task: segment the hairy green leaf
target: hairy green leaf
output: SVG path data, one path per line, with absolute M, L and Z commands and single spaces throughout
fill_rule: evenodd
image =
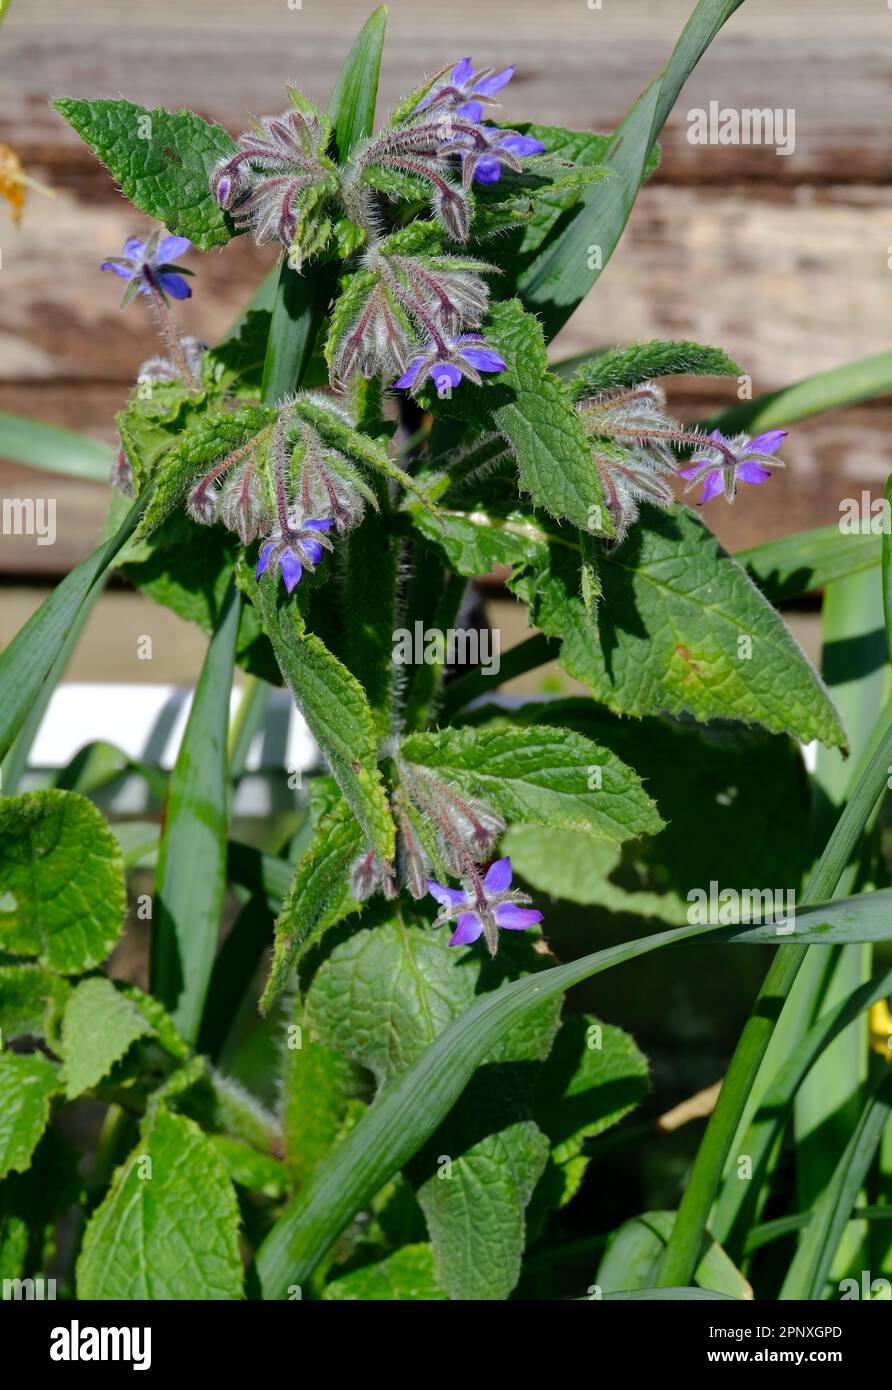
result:
M 0 948 L 34 958 L 60 974 L 79 974 L 99 964 L 106 957 L 120 935 L 125 905 L 123 866 L 119 845 L 99 811 L 85 798 L 73 792 L 46 790 L 0 800 Z
M 530 602 L 533 619 L 547 635 L 563 639 L 561 662 L 567 671 L 591 688 L 596 698 L 619 714 L 689 713 L 699 720 L 732 717 L 806 740 L 817 738 L 829 746 L 845 747 L 845 735 L 828 693 L 781 619 L 693 512 L 677 504 L 666 514 L 645 506 L 642 521 L 619 549 L 602 553 L 600 567 L 603 590 L 597 631 L 578 592 L 578 562 L 571 552 L 552 547 L 550 566 L 534 566 L 511 586 Z
M 430 1301 L 445 1300 L 447 1296 L 435 1281 L 432 1246 L 425 1244 L 405 1245 L 385 1259 L 377 1263 L 363 1266 L 328 1283 L 322 1294 L 322 1299 L 330 1301 L 377 1301 L 413 1300 Z
M 345 801 L 340 801 L 332 813 L 322 819 L 310 847 L 299 863 L 294 878 L 275 925 L 274 954 L 269 977 L 261 1002 L 261 1011 L 266 1012 L 288 982 L 290 972 L 299 955 L 328 929 L 357 906 L 349 891 L 349 869 L 362 850 L 364 842 L 362 829 Z
M 432 1236 L 437 1283 L 453 1298 L 505 1298 L 518 1279 L 525 1234 L 524 1211 L 547 1159 L 548 1144 L 530 1116 L 530 1065 L 547 1054 L 556 1024 L 556 1004 L 548 1002 L 489 1055 L 462 1100 L 413 1165 L 412 1178 Z M 334 950 L 317 972 L 307 995 L 306 1023 L 315 1036 L 370 1070 L 383 1090 L 418 1059 L 435 1036 L 470 1003 L 477 991 L 504 983 L 510 955 L 527 970 L 541 965 L 529 942 L 523 941 L 491 963 L 467 948 L 450 949 L 444 935 L 397 920 L 370 930 L 362 930 Z
M 32 1154 L 48 1123 L 51 1099 L 60 1091 L 58 1070 L 42 1053 L 20 1054 L 7 1051 L 0 1054 L 0 1179 L 12 1171 L 22 1171 L 28 1167 Z
M 632 387 L 650 379 L 673 374 L 706 375 L 740 375 L 742 370 L 723 350 L 688 341 L 654 341 L 606 351 L 580 366 L 570 385 L 571 393 L 576 400 L 614 388 Z
M 373 717 L 364 693 L 358 682 L 314 634 L 305 632 L 298 611 L 283 596 L 271 576 L 264 576 L 259 585 L 260 602 L 266 626 L 285 679 L 347 802 L 367 838 L 387 860 L 393 856 L 395 833 L 378 764 L 377 739 Z
M 494 304 L 483 331 L 487 343 L 505 359 L 506 370 L 486 376 L 481 386 L 473 390 L 466 387 L 436 409 L 438 414 L 455 415 L 484 431 L 498 430 L 509 443 L 517 461 L 519 488 L 530 495 L 534 504 L 558 518 L 572 522 L 581 530 L 608 531 L 609 521 L 598 477 L 581 424 L 564 384 L 548 368 L 541 325 L 516 299 Z
M 635 772 L 609 751 L 571 730 L 554 727 L 514 727 L 502 725 L 491 728 L 446 728 L 437 732 L 410 735 L 402 744 L 401 755 L 411 763 L 423 764 L 489 804 L 511 823 L 527 823 L 581 831 L 616 843 L 639 834 L 655 834 L 664 824 Z
M 124 1055 L 135 1040 L 153 1032 L 151 1024 L 132 1000 L 116 989 L 112 981 L 106 978 L 93 978 L 82 982 L 71 993 L 66 1004 L 62 1022 L 62 1041 L 63 1077 L 67 1098 L 73 1099 L 98 1084 Z
M 227 242 L 233 234 L 230 221 L 210 192 L 209 179 L 217 162 L 237 152 L 235 143 L 223 128 L 185 109 L 172 113 L 159 106 L 151 110 L 122 99 L 87 101 L 61 97 L 52 104 L 107 168 L 127 198 L 144 213 L 162 223 L 171 233 L 188 237 L 200 251 Z
M 244 446 L 269 427 L 277 415 L 272 407 L 256 403 L 245 403 L 230 412 L 217 411 L 201 416 L 178 436 L 176 444 L 164 457 L 160 465 L 152 495 L 134 538 L 134 544 L 150 535 L 184 499 L 190 485 L 213 465 Z
M 138 1148 L 115 1173 L 110 1190 L 87 1224 L 77 1270 L 77 1294 L 81 1300 L 239 1300 L 242 1296 L 243 1271 L 238 1245 L 239 1209 L 225 1164 L 213 1143 L 192 1121 L 158 1106 L 143 1125 Z

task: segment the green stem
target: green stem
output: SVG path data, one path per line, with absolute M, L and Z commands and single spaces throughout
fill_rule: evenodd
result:
M 698 1151 L 661 1264 L 658 1283 L 661 1287 L 689 1284 L 698 1260 L 710 1212 L 751 1089 L 785 1001 L 803 963 L 808 948 L 789 944 L 778 949 L 735 1050 L 716 1106 Z M 831 898 L 875 806 L 887 789 L 888 768 L 892 762 L 892 701 L 877 722 L 853 776 L 853 792 L 807 882 L 802 901 L 802 907 Z

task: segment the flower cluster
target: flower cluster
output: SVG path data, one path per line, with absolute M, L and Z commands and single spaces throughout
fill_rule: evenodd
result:
M 277 117 L 264 118 L 238 139 L 239 152 L 220 161 L 211 177 L 211 191 L 239 228 L 252 230 L 259 243 L 278 240 L 299 266 L 325 246 L 336 226 L 352 225 L 366 246 L 360 269 L 366 293 L 351 322 L 340 334 L 330 356 L 332 383 L 343 383 L 356 373 L 394 377 L 394 385 L 417 393 L 429 379 L 443 397 L 465 378 L 479 385 L 482 372 L 504 371 L 505 359 L 470 330 L 478 330 L 488 304 L 488 290 L 481 276 L 492 270 L 485 262 L 388 248 L 382 213 L 382 197 L 427 196 L 435 223 L 455 242 L 468 241 L 473 210 L 469 186 L 498 182 L 503 167 L 518 171 L 521 159 L 545 151 L 540 140 L 484 123 L 484 113 L 513 74 L 514 68 L 475 71 L 468 57 L 435 77 L 415 103 L 403 103 L 391 125 L 362 143 L 340 167 L 327 155 L 332 123 L 309 102 L 292 89 L 294 109 Z
M 195 521 L 208 526 L 218 521 L 237 534 L 244 545 L 262 539 L 256 575 L 279 573 L 290 594 L 306 571 L 313 573 L 324 552 L 333 548 L 329 530 L 343 534 L 361 522 L 367 500 L 376 505 L 375 494 L 359 475 L 353 463 L 300 414 L 301 407 L 323 411 L 323 417 L 348 427 L 350 417 L 329 399 L 307 392 L 279 406 L 273 422 L 249 434 L 247 439 L 213 464 L 191 488 L 186 507 Z
M 674 496 L 668 479 L 678 476 L 688 481 L 686 491 L 703 482 L 700 506 L 723 491 L 728 502 L 734 502 L 738 481 L 758 485 L 770 479 L 771 469 L 785 466 L 774 456 L 787 432 L 775 429 L 752 439 L 743 433 L 728 439 L 717 429 L 708 435 L 686 428 L 668 414 L 663 389 L 647 381 L 633 387 L 611 390 L 581 402 L 578 408 L 614 525 L 616 544 L 620 543 L 638 517 L 639 504 L 644 501 L 663 507 L 670 506 Z M 680 469 L 672 451 L 677 448 L 693 448 L 691 462 Z
M 511 886 L 512 876 L 509 858 L 497 860 L 483 873 L 480 866 L 491 859 L 498 839 L 505 827 L 503 819 L 477 800 L 464 798 L 460 792 L 429 769 L 408 764 L 396 754 L 399 782 L 391 799 L 398 832 L 396 865 L 383 861 L 374 849 L 367 850 L 354 863 L 350 877 L 351 893 L 361 902 L 378 889 L 389 899 L 396 898 L 399 882 L 416 901 L 430 894 L 439 904 L 435 927 L 454 920 L 456 924 L 449 946 L 471 944 L 484 934 L 491 955 L 497 952 L 499 929 L 522 930 L 542 920 L 542 913 L 529 907 L 530 898 Z M 460 878 L 461 888 L 450 888 L 429 876 L 434 871 Z
M 497 72 L 490 68 L 474 73 L 471 59 L 466 57 L 455 66 L 445 81 L 436 80 L 417 106 L 417 110 L 454 111 L 459 120 L 481 124 L 485 107 L 495 104 L 495 96 L 511 79 L 514 73 L 514 65 Z M 471 177 L 483 185 L 499 182 L 503 162 L 513 168 L 519 167 L 508 158 L 517 159 L 544 152 L 544 146 L 540 140 L 510 131 L 500 131 L 489 134 L 495 144 L 489 153 L 476 148 L 468 149 L 466 144 L 462 156 L 465 180 Z M 482 127 L 489 133 L 490 127 Z

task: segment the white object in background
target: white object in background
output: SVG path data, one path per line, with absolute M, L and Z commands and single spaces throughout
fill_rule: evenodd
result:
M 28 758 L 29 769 L 37 773 L 64 768 L 82 747 L 93 742 L 112 743 L 133 759 L 169 770 L 174 766 L 194 694 L 189 688 L 155 684 L 64 683 L 55 689 Z M 232 809 L 235 815 L 262 816 L 301 802 L 301 777 L 319 765 L 319 757 L 315 742 L 287 692 L 272 690 L 268 696 L 263 725 L 253 737 L 246 762 L 247 775 L 240 782 Z M 144 780 L 135 775 L 127 778 L 111 795 L 106 808 L 118 814 L 141 814 L 150 802 Z M 237 688 L 231 694 L 230 713 L 234 715 L 242 694 Z

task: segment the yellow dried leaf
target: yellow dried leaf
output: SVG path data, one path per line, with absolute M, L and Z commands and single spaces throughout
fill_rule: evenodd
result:
M 26 197 L 26 190 L 19 159 L 11 148 L 0 142 L 0 196 L 11 205 L 13 220 L 16 226 L 20 225 Z

